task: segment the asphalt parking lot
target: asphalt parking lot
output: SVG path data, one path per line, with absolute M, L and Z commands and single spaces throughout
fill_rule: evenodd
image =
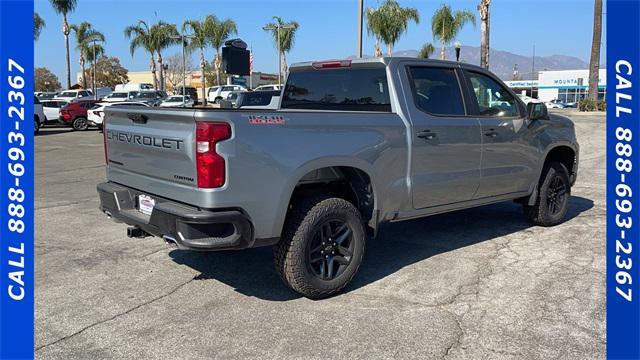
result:
M 529 227 L 517 204 L 505 203 L 383 226 L 378 239 L 369 243 L 363 266 L 345 294 L 317 302 L 302 298 L 284 287 L 273 269 L 270 247 L 223 253 L 187 253 L 169 248 L 159 238 L 127 239 L 124 225 L 110 221 L 99 211 L 95 185 L 105 179 L 102 135 L 96 130 L 78 133 L 59 127 L 44 128 L 36 139 L 36 310 L 36 357 L 41 359 L 98 358 L 299 358 L 546 359 L 588 359 L 605 358 L 605 116 L 574 116 L 581 146 L 581 161 L 567 222 L 554 228 Z

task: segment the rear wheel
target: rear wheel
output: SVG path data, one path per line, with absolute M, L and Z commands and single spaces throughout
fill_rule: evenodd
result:
M 551 226 L 559 224 L 564 220 L 569 206 L 569 202 L 571 195 L 571 184 L 568 171 L 562 163 L 556 162 L 552 162 L 545 165 L 538 187 L 538 193 L 536 203 L 532 206 L 524 205 L 525 214 L 528 220 L 535 225 L 544 226 Z
M 365 247 L 365 231 L 360 213 L 352 203 L 340 198 L 321 197 L 304 200 L 293 208 L 287 220 L 281 241 L 274 248 L 276 270 L 287 285 L 295 291 L 311 299 L 325 298 L 342 290 L 354 277 L 362 261 Z
M 87 119 L 83 117 L 79 117 L 75 119 L 72 124 L 73 129 L 79 131 L 84 131 L 88 129 L 89 125 Z

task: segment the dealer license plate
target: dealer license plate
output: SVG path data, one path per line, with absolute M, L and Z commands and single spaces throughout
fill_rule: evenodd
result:
M 149 196 L 145 195 L 139 195 L 138 198 L 138 210 L 142 213 L 150 216 L 152 212 L 155 205 L 155 200 Z

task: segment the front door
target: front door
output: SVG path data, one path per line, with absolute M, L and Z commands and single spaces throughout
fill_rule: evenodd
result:
M 533 132 L 528 128 L 524 109 L 509 90 L 494 78 L 485 73 L 470 71 L 465 71 L 471 100 L 470 108 L 472 112 L 478 116 L 482 130 L 483 145 L 482 149 L 482 173 L 480 187 L 474 198 L 482 198 L 528 191 L 535 180 L 537 166 L 537 160 L 540 156 L 535 145 L 536 138 L 532 136 Z
M 409 65 L 405 68 L 408 82 L 407 87 L 411 92 L 407 97 L 410 118 L 413 129 L 411 175 L 412 198 L 414 208 L 419 209 L 471 200 L 479 187 L 480 179 L 481 145 L 480 125 L 477 118 L 467 116 L 461 88 L 460 73 L 451 67 L 434 65 L 416 65 Z

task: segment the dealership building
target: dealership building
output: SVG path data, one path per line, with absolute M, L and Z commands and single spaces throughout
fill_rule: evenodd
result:
M 588 92 L 589 72 L 588 68 L 583 70 L 539 71 L 538 80 L 528 80 L 508 81 L 504 82 L 516 92 L 516 93 L 534 97 L 546 102 L 556 99 L 566 103 L 573 103 L 585 98 Z M 599 73 L 598 98 L 604 100 L 606 92 L 606 69 L 601 69 Z

